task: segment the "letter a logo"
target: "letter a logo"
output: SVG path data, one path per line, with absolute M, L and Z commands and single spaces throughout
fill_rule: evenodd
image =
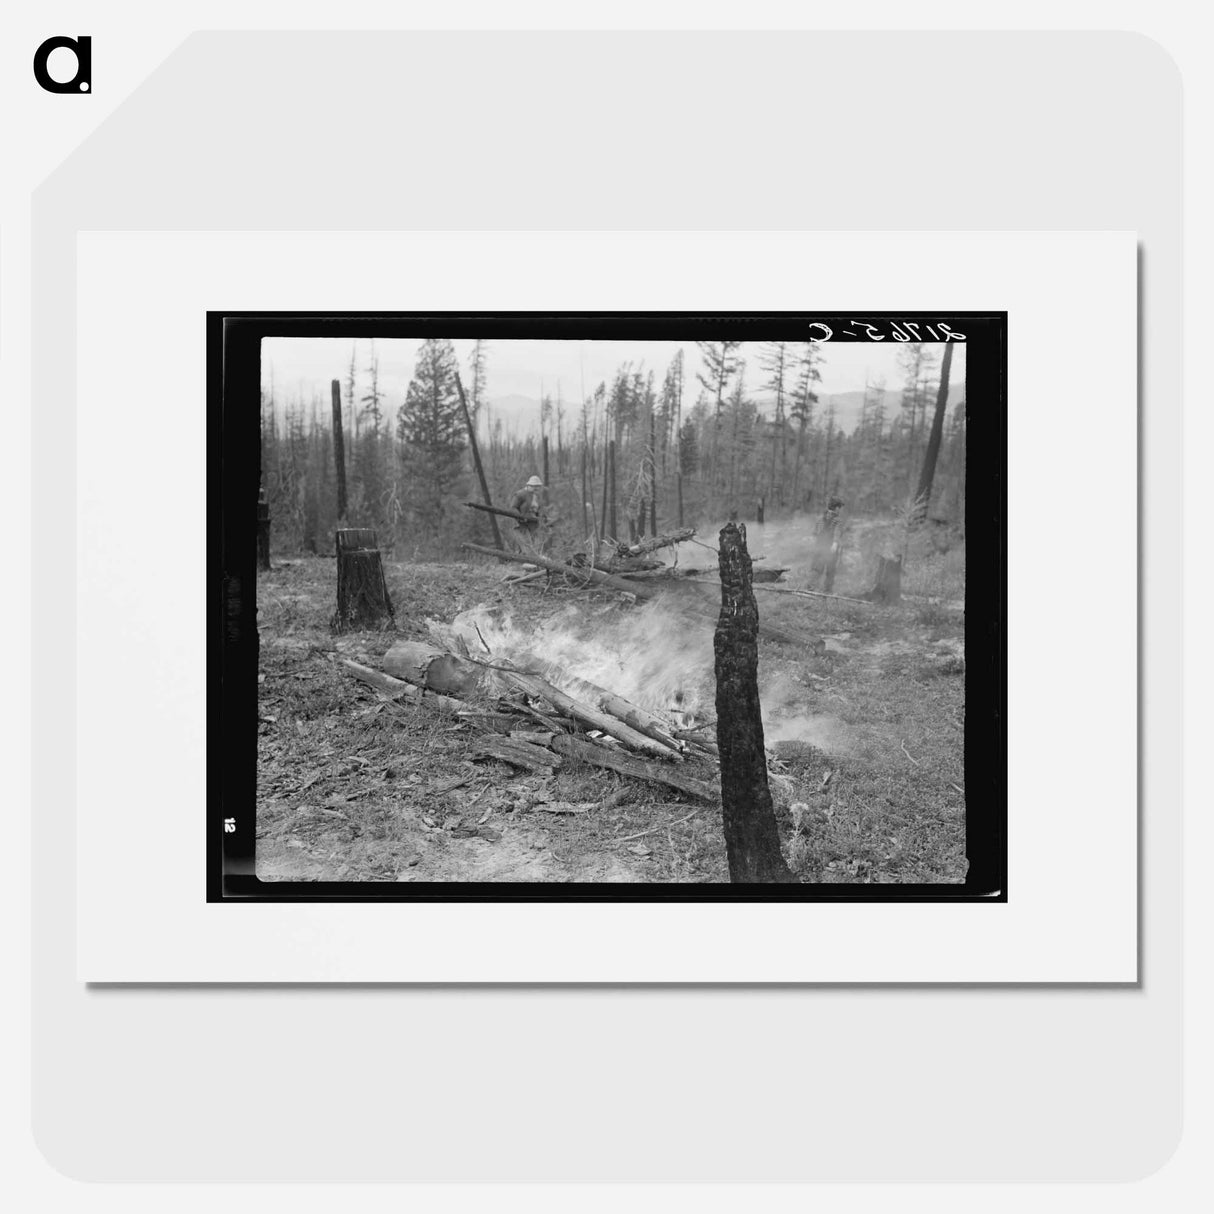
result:
M 48 92 L 64 94 L 71 93 L 79 94 L 91 92 L 91 36 L 79 36 L 74 39 L 63 36 L 48 38 L 36 50 L 33 60 L 33 71 L 38 84 Z M 72 52 L 76 60 L 76 73 L 71 80 L 61 82 L 52 78 L 47 69 L 49 57 L 56 49 L 66 49 Z

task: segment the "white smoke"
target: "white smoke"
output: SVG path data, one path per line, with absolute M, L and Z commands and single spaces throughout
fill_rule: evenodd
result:
M 714 616 L 687 612 L 665 599 L 656 599 L 633 607 L 571 603 L 544 620 L 532 619 L 525 610 L 483 605 L 462 612 L 448 625 L 431 622 L 430 629 L 438 642 L 450 648 L 457 636 L 472 655 L 492 660 L 506 659 L 525 668 L 530 656 L 548 664 L 545 674 L 562 690 L 576 697 L 575 679 L 591 682 L 671 721 L 676 728 L 689 728 L 715 716 Z M 760 659 L 760 696 L 766 741 L 798 740 L 832 753 L 848 749 L 847 727 L 836 719 L 809 711 L 816 697 L 811 679 L 795 666 L 766 672 Z
M 589 681 L 655 713 L 692 723 L 711 708 L 714 692 L 713 655 L 713 623 L 710 617 L 690 615 L 661 600 L 652 600 L 632 609 L 571 604 L 545 620 L 528 619 L 524 611 L 480 606 L 459 614 L 448 628 L 461 638 L 473 655 L 521 662 L 530 654 L 557 667 L 567 677 Z M 560 677 L 553 677 L 557 686 L 576 694 Z

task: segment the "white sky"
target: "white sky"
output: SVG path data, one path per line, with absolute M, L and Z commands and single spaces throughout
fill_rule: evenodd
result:
M 680 347 L 685 353 L 685 410 L 693 407 L 700 388 L 694 376 L 702 364 L 695 342 L 656 341 L 500 340 L 487 342 L 487 392 L 489 399 L 517 394 L 538 400 L 542 390 L 556 396 L 558 386 L 566 406 L 579 406 L 584 392 L 589 396 L 600 381 L 610 384 L 618 366 L 627 360 L 654 370 L 657 390 L 671 360 Z M 308 403 L 314 392 L 327 405 L 331 379 L 345 382 L 353 344 L 357 353 L 359 394 L 364 392 L 372 347 L 370 339 L 328 338 L 265 338 L 262 344 L 262 381 L 267 390 L 272 366 L 276 395 L 281 400 L 299 396 Z M 900 388 L 903 377 L 896 360 L 903 343 L 887 342 L 842 342 L 822 344 L 820 396 L 864 389 L 866 377 L 884 378 L 888 389 Z M 386 407 L 393 412 L 403 399 L 413 371 L 420 339 L 380 339 L 373 343 L 379 358 L 380 387 L 387 395 Z M 768 374 L 756 363 L 760 343 L 744 343 L 741 352 L 747 359 L 746 383 L 749 395 L 761 397 L 760 385 Z M 466 387 L 469 383 L 468 358 L 474 342 L 456 339 L 454 345 Z M 964 384 L 965 346 L 960 343 L 954 353 L 952 380 L 958 385 Z

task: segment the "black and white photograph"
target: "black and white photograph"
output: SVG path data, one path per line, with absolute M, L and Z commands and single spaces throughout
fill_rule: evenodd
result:
M 1003 316 L 876 314 L 870 316 L 218 317 L 212 314 L 213 342 L 222 341 L 222 530 L 225 577 L 223 889 L 244 895 L 640 897 L 759 891 L 766 897 L 1005 896 L 1000 878 L 1006 809 L 1001 777 Z

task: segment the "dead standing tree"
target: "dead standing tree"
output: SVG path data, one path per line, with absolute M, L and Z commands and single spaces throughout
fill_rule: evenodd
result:
M 758 610 L 752 587 L 752 563 L 747 550 L 745 526 L 729 522 L 720 533 L 721 610 L 714 637 L 716 684 L 717 740 L 720 755 L 724 834 L 731 882 L 796 882 L 783 857 L 768 780 L 757 678 L 758 650 Z
M 474 420 L 469 409 L 461 379 L 457 371 L 455 375 L 455 382 L 468 435 L 475 468 L 486 508 L 492 508 L 492 502 L 481 458 Z M 495 545 L 499 548 L 504 547 L 498 523 L 492 513 L 490 519 Z
M 259 491 L 256 507 L 257 529 L 257 566 L 260 571 L 267 571 L 271 569 L 270 558 L 270 528 L 271 524 L 270 507 L 264 486 Z
M 331 401 L 333 425 L 333 446 L 336 477 L 337 505 L 337 517 L 339 526 L 344 525 L 347 515 L 347 492 L 341 393 L 340 381 L 334 378 L 331 382 Z

